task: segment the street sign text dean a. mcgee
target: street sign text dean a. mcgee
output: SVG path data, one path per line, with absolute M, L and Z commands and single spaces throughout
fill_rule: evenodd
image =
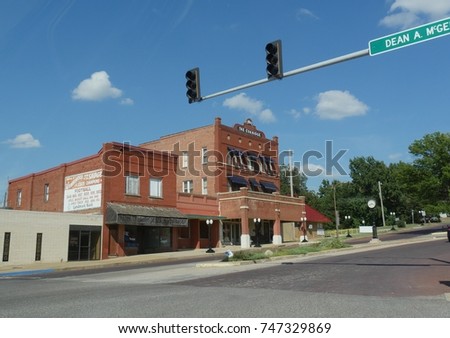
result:
M 400 32 L 369 41 L 369 52 L 372 56 L 407 46 L 443 36 L 449 34 L 450 34 L 450 18 L 437 21 Z

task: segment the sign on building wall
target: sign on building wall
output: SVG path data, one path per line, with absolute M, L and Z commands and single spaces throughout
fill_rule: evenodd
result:
M 82 173 L 65 177 L 64 204 L 64 212 L 76 211 L 101 207 L 102 181 L 102 169 L 93 171 Z

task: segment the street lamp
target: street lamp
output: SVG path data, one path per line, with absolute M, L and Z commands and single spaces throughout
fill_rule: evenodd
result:
M 396 216 L 395 212 L 390 212 L 391 217 L 393 218 L 392 225 L 391 229 L 389 230 L 394 231 L 396 230 L 395 227 L 395 214 Z
M 206 223 L 208 227 L 208 233 L 209 243 L 209 247 L 206 253 L 214 253 L 216 252 L 212 249 L 211 240 L 211 227 L 213 223 L 213 221 L 212 219 L 208 219 L 207 218 Z
M 425 221 L 426 212 L 423 210 L 421 210 L 417 212 L 421 215 L 421 218 L 422 216 L 420 223 L 421 221 L 421 225 L 424 225 Z
M 303 231 L 303 240 L 300 242 L 306 243 L 304 242 L 308 242 L 308 240 L 306 238 L 306 223 L 307 219 L 306 216 L 300 218 L 302 231 Z
M 367 202 L 367 204 L 370 210 L 372 210 L 373 216 L 372 235 L 373 240 L 377 240 L 378 238 L 376 224 L 376 219 L 375 210 L 376 204 L 375 200 L 371 199 Z
M 261 247 L 259 240 L 260 232 L 261 223 L 261 219 L 259 218 L 254 218 L 255 230 L 255 237 L 256 242 L 254 246 L 257 247 Z
M 343 218 L 345 218 L 348 228 L 347 236 L 345 237 L 349 238 L 353 237 L 350 234 L 350 230 L 349 232 L 350 226 L 349 222 L 350 223 L 351 216 L 346 216 Z

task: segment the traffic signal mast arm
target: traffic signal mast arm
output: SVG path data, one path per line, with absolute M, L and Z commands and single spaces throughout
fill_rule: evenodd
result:
M 306 66 L 283 73 L 282 78 L 287 77 L 295 75 L 309 71 L 321 68 L 339 63 L 350 60 L 369 55 L 369 49 L 366 49 L 348 54 L 327 60 Z M 228 89 L 201 97 L 201 100 L 205 100 L 237 91 L 248 88 L 252 87 L 272 81 L 272 79 L 265 78 L 260 80 L 259 80 Z
M 212 98 L 265 83 L 276 79 L 280 80 L 284 77 L 295 75 L 320 68 L 357 58 L 368 55 L 376 55 L 407 46 L 426 41 L 450 34 L 450 17 L 419 26 L 407 30 L 369 41 L 369 48 L 324 61 L 283 73 L 282 60 L 281 40 L 272 41 L 266 45 L 266 60 L 267 66 L 266 68 L 267 78 L 242 85 L 202 97 L 200 95 L 198 68 L 186 73 L 187 78 L 191 71 L 196 71 L 196 83 L 198 86 L 191 88 L 192 81 L 188 81 L 187 86 L 189 90 L 187 94 L 190 103 Z

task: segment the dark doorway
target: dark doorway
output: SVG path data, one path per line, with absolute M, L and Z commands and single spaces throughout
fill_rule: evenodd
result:
M 69 233 L 69 246 L 68 259 L 69 261 L 92 260 L 96 260 L 100 258 L 100 227 L 87 227 L 83 229 L 78 226 L 71 226 Z

